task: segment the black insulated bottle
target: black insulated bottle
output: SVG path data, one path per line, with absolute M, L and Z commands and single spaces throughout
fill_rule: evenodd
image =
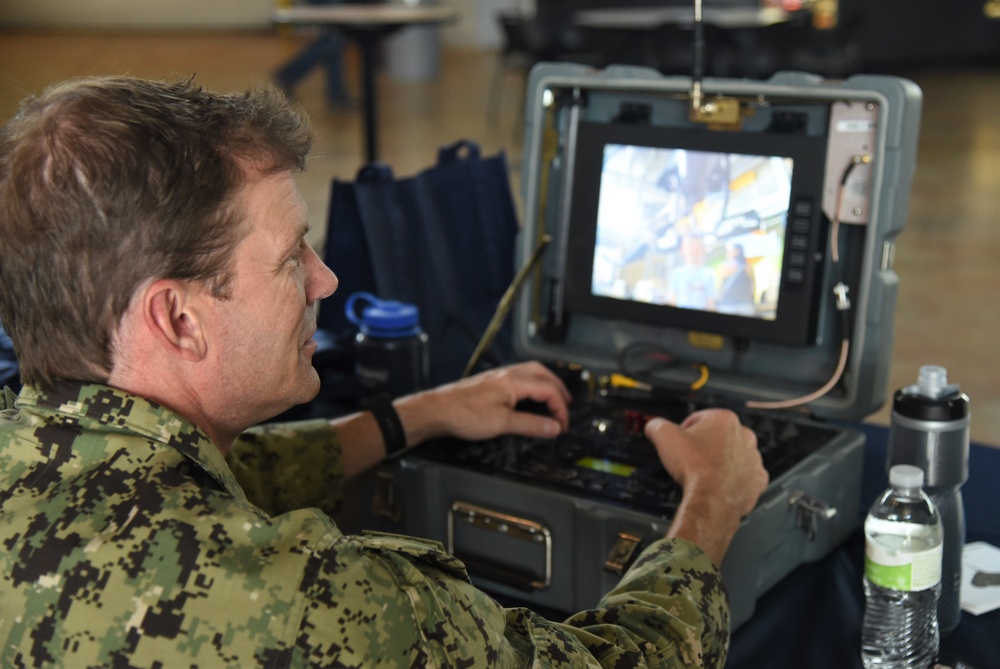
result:
M 962 553 L 965 541 L 965 519 L 961 488 L 968 478 L 970 427 L 969 397 L 960 391 L 958 385 L 948 383 L 946 368 L 934 365 L 921 366 L 917 383 L 897 391 L 894 396 L 887 455 L 887 472 L 893 465 L 906 464 L 917 466 L 925 472 L 924 490 L 938 508 L 944 531 L 941 592 L 938 607 L 938 619 L 942 637 L 958 626 L 961 614 L 960 595 L 962 572 Z

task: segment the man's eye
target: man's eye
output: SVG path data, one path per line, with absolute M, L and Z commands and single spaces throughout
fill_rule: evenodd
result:
M 290 255 L 287 261 L 293 264 L 301 264 L 303 260 L 305 253 L 305 241 L 303 240 L 299 245 L 295 251 Z

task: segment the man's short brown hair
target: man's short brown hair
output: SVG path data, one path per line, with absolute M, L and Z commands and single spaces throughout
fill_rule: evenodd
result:
M 138 288 L 162 277 L 202 282 L 218 296 L 225 297 L 233 251 L 241 236 L 243 212 L 233 197 L 251 175 L 303 169 L 312 136 L 305 115 L 278 92 L 268 88 L 240 94 L 217 94 L 185 82 L 146 81 L 123 76 L 69 80 L 23 102 L 16 116 L 0 130 L 0 319 L 14 342 L 24 383 L 47 389 L 61 380 L 105 381 L 112 370 L 112 337 Z

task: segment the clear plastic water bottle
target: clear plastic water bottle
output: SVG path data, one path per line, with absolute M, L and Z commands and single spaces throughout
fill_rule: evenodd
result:
M 862 629 L 862 660 L 866 669 L 926 669 L 932 666 L 938 654 L 940 638 L 937 615 L 937 604 L 940 591 L 943 531 L 937 510 L 922 488 L 924 478 L 923 469 L 910 465 L 895 465 L 889 472 L 890 486 L 874 503 L 865 521 L 866 551 L 864 585 L 866 603 Z

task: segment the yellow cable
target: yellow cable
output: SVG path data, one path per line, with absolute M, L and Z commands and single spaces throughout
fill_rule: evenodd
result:
M 650 390 L 651 388 L 650 384 L 644 383 L 618 373 L 612 373 L 610 377 L 610 382 L 613 387 L 638 389 L 645 390 Z
M 694 391 L 700 390 L 707 383 L 709 376 L 709 371 L 707 365 L 701 364 L 694 365 L 692 366 L 699 370 L 700 374 L 699 378 L 690 385 L 690 389 Z

